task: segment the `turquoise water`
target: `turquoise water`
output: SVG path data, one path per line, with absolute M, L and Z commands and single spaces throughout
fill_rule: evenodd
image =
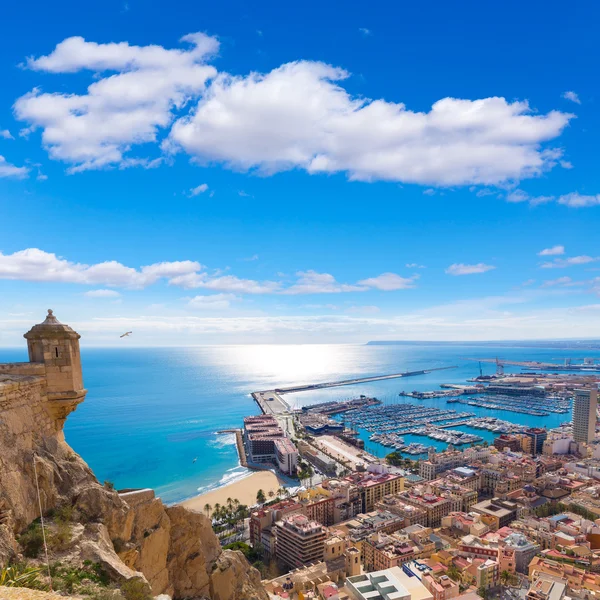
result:
M 110 480 L 118 487 L 153 487 L 166 502 L 174 502 L 243 476 L 246 471 L 239 466 L 233 435 L 216 435 L 218 430 L 240 426 L 243 416 L 259 412 L 249 395 L 251 391 L 276 387 L 454 365 L 459 368 L 413 377 L 287 395 L 291 405 L 298 406 L 327 400 L 349 398 L 362 394 L 375 396 L 387 403 L 397 403 L 400 411 L 402 401 L 495 416 L 519 424 L 553 427 L 571 418 L 568 414 L 540 417 L 447 403 L 442 399 L 420 401 L 398 398 L 399 390 L 436 390 L 440 383 L 461 383 L 478 374 L 479 366 L 466 357 L 501 357 L 514 360 L 541 360 L 560 362 L 567 357 L 577 360 L 583 359 L 584 353 L 557 349 L 457 346 L 275 345 L 178 348 L 145 348 L 109 349 L 87 348 L 83 344 L 82 353 L 85 386 L 89 391 L 85 402 L 69 417 L 65 430 L 67 440 L 92 468 L 100 480 Z M 27 360 L 25 350 L 0 349 L 0 362 Z M 416 441 L 442 449 L 446 444 L 417 436 L 404 436 L 407 442 Z M 491 432 L 460 426 L 460 430 L 476 433 L 490 441 L 495 437 Z M 381 456 L 392 450 L 367 441 L 368 449 Z M 484 374 L 492 374 L 496 367 L 491 364 L 483 364 Z M 585 356 L 600 357 L 600 352 L 586 351 Z

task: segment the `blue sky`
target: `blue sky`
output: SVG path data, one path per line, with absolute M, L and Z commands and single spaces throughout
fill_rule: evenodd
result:
M 0 346 L 18 345 L 22 333 L 50 307 L 84 334 L 89 344 L 112 345 L 123 330 L 134 330 L 131 345 L 280 342 L 359 342 L 375 339 L 484 340 L 600 336 L 600 251 L 597 239 L 600 204 L 596 142 L 599 132 L 596 31 L 599 8 L 589 1 L 567 9 L 559 2 L 503 3 L 501 9 L 477 2 L 449 3 L 243 3 L 139 2 L 133 0 L 86 5 L 73 2 L 14 4 L 4 8 L 5 31 L 0 50 Z

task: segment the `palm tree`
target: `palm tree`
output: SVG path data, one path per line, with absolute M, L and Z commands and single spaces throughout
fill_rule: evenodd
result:
M 222 516 L 221 511 L 221 506 L 219 503 L 215 503 L 213 512 L 213 516 L 215 519 L 216 520 L 220 520 Z
M 264 491 L 261 489 L 259 489 L 256 495 L 256 497 L 257 503 L 262 504 L 266 501 L 266 497 Z
M 212 506 L 208 503 L 207 502 L 204 506 L 204 510 L 206 513 L 207 517 L 210 517 L 211 509 L 212 511 Z
M 270 499 L 271 497 L 271 499 L 275 496 L 275 492 L 272 490 L 271 489 L 268 493 Z
M 450 577 L 452 580 L 457 581 L 460 579 L 460 572 L 456 565 L 452 564 L 448 567 L 447 573 L 448 577 Z

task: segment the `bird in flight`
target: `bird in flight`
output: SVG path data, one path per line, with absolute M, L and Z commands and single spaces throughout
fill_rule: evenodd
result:
M 120 334 L 120 338 L 128 337 L 129 336 L 134 332 L 131 331 L 129 331 L 125 333 L 121 335 Z

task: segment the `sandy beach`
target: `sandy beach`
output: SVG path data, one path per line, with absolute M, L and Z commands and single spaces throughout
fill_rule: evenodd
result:
M 283 485 L 283 481 L 270 471 L 257 471 L 246 477 L 240 480 L 192 498 L 181 503 L 186 508 L 200 512 L 204 512 L 204 507 L 207 503 L 213 506 L 217 504 L 225 505 L 228 498 L 239 500 L 240 503 L 250 506 L 256 504 L 256 495 L 259 489 L 263 490 L 268 501 L 270 491 L 276 492 Z

